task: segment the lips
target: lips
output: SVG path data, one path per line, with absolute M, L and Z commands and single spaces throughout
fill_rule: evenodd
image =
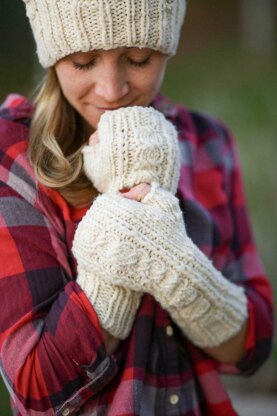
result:
M 101 111 L 113 111 L 120 108 L 122 107 L 105 108 L 101 108 L 103 107 L 99 108 L 100 107 L 96 108 Z
M 119 108 L 128 107 L 133 105 L 133 103 L 128 103 L 130 104 L 117 106 L 105 107 L 95 107 L 100 111 L 113 111 L 119 109 Z

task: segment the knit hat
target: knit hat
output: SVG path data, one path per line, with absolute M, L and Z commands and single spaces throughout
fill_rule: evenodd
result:
M 162 113 L 151 107 L 143 107 L 134 106 L 117 109 L 113 111 L 108 111 L 102 115 L 98 124 L 99 143 L 93 146 L 84 146 L 83 151 L 85 172 L 96 188 L 100 193 L 118 191 L 124 188 L 130 188 L 137 184 L 144 182 L 150 184 L 155 182 L 165 189 L 175 194 L 178 185 L 180 166 L 180 157 L 176 130 L 173 124 L 168 121 Z
M 26 5 L 27 15 L 30 21 L 37 47 L 37 52 L 41 65 L 46 68 L 53 66 L 59 59 L 76 52 L 85 52 L 98 49 L 108 50 L 120 47 L 129 47 L 148 48 L 160 51 L 169 55 L 175 54 L 186 9 L 186 0 L 23 0 Z

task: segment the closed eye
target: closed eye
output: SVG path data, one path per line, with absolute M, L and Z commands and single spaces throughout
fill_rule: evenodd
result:
M 76 62 L 73 61 L 73 64 L 74 68 L 78 69 L 79 70 L 88 70 L 90 69 L 95 65 L 96 61 L 94 58 L 93 60 L 92 60 L 87 63 L 83 64 Z
M 136 67 L 142 67 L 147 65 L 151 62 L 150 61 L 151 56 L 150 56 L 145 59 L 141 61 L 137 61 L 128 57 L 127 59 L 129 64 Z

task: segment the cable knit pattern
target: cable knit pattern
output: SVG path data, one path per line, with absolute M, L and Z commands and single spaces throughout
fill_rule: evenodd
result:
M 87 271 L 95 274 L 105 281 L 133 290 L 148 292 L 156 298 L 172 317 L 187 336 L 199 347 L 211 347 L 219 345 L 237 333 L 240 329 L 247 316 L 246 298 L 243 289 L 228 281 L 216 270 L 208 259 L 189 238 L 186 233 L 177 199 L 171 194 L 160 189 L 154 183 L 152 191 L 141 203 L 127 199 L 118 194 L 107 194 L 99 196 L 78 227 L 73 246 L 74 253 L 79 260 L 79 265 Z
M 180 166 L 180 156 L 176 128 L 166 119 L 163 114 L 151 107 L 141 107 L 133 106 L 104 113 L 101 117 L 98 126 L 99 143 L 93 146 L 84 146 L 83 151 L 85 172 L 100 193 L 118 191 L 124 188 L 130 188 L 137 184 L 144 182 L 149 183 L 158 182 L 162 188 L 175 194 L 179 178 Z
M 174 126 L 166 120 L 163 114 L 150 107 L 146 108 L 134 106 L 107 112 L 102 116 L 98 125 L 99 143 L 94 146 L 85 146 L 83 150 L 85 172 L 99 192 L 105 192 L 118 191 L 123 188 L 130 187 L 143 182 L 151 183 L 155 181 L 173 193 L 176 193 L 180 167 L 180 157 L 176 131 Z M 102 326 L 111 334 L 121 339 L 125 338 L 131 330 L 133 321 L 142 294 L 124 287 L 115 286 L 100 278 L 97 269 L 87 267 L 91 260 L 89 253 L 89 246 L 85 252 L 77 249 L 74 253 L 78 263 L 78 274 L 77 281 L 92 303 L 97 313 Z M 86 234 L 90 232 L 90 228 L 86 229 L 82 219 L 75 236 L 75 247 L 79 247 L 86 238 Z M 124 252 L 118 252 L 113 255 L 117 257 L 116 261 L 125 265 Z M 93 216 L 93 210 L 90 211 Z
M 102 49 L 106 50 L 121 47 L 145 47 L 160 51 L 170 55 L 175 54 L 186 9 L 186 0 L 180 0 L 56 0 L 23 0 L 26 5 L 27 14 L 36 40 L 38 57 L 43 67 L 50 67 L 62 58 L 75 52 Z
M 129 107 L 106 113 L 101 117 L 98 127 L 99 143 L 94 146 L 85 146 L 83 150 L 85 172 L 99 192 L 105 192 L 118 191 L 123 188 L 130 187 L 143 182 L 151 183 L 157 181 L 165 188 L 175 193 L 179 177 L 180 159 L 177 137 L 177 133 L 173 125 L 159 112 L 152 108 L 134 107 Z M 141 293 L 132 291 L 128 288 L 113 285 L 100 277 L 98 270 L 88 267 L 92 258 L 89 253 L 89 247 L 84 251 L 78 249 L 86 239 L 86 235 L 90 232 L 90 228 L 86 229 L 84 218 L 79 225 L 75 237 L 74 254 L 78 263 L 78 272 L 77 281 L 89 298 L 97 313 L 102 326 L 107 331 L 118 338 L 123 339 L 130 333 L 135 316 L 141 297 Z M 125 261 L 122 257 L 123 252 L 114 253 L 117 263 L 125 265 Z M 93 216 L 93 210 L 90 211 Z

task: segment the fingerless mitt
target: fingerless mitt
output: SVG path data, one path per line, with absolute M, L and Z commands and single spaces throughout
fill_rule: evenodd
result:
M 101 117 L 98 125 L 99 143 L 93 146 L 87 146 L 83 147 L 84 170 L 87 176 L 100 193 L 118 191 L 124 188 L 130 188 L 137 184 L 144 182 L 150 184 L 156 181 L 163 188 L 175 194 L 179 178 L 180 164 L 180 157 L 176 130 L 172 123 L 166 120 L 163 114 L 151 107 L 142 107 L 134 106 L 106 112 Z
M 77 238 L 74 243 L 74 252 L 78 258 L 82 267 L 110 283 L 141 292 L 149 292 L 167 310 L 181 329 L 193 343 L 201 347 L 215 347 L 237 334 L 247 317 L 246 297 L 242 288 L 230 282 L 215 268 L 207 257 L 203 254 L 186 234 L 181 212 L 177 199 L 169 193 L 160 189 L 155 185 L 141 203 L 127 199 L 117 194 L 108 194 L 99 196 L 91 209 L 93 214 L 89 210 L 84 218 L 81 227 L 77 230 L 76 235 L 81 231 L 83 239 Z

